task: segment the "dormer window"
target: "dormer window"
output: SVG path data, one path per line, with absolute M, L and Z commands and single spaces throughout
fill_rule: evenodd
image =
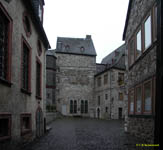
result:
M 69 51 L 70 50 L 70 46 L 68 45 L 66 45 L 65 48 L 66 51 Z
M 80 49 L 81 52 L 84 52 L 85 50 L 86 49 L 82 46 Z

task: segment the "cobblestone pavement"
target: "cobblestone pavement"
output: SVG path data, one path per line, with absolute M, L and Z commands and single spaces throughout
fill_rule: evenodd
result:
M 136 144 L 138 141 L 131 136 L 125 133 L 124 132 L 124 126 L 123 128 L 124 123 L 123 121 L 107 120 L 86 119 L 72 118 L 67 118 L 65 119 L 60 119 L 55 121 L 51 124 L 52 130 L 46 135 L 32 144 L 27 146 L 24 150 L 133 150 L 137 149 Z

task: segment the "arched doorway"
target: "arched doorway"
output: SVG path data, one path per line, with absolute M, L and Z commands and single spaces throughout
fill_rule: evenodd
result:
M 39 107 L 38 108 L 36 112 L 36 136 L 39 137 L 43 135 L 44 133 L 44 122 L 42 109 Z
M 97 108 L 97 117 L 99 120 L 100 116 L 100 108 Z

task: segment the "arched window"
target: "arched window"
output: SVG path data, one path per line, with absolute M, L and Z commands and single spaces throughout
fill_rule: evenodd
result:
M 88 102 L 89 101 L 85 100 L 85 113 L 88 113 Z
M 26 33 L 26 34 L 28 38 L 31 34 L 31 26 L 29 17 L 27 13 L 28 12 L 24 12 L 23 17 L 23 21 L 24 29 Z
M 70 100 L 70 113 L 72 114 L 74 109 L 73 108 L 73 102 L 74 101 Z
M 85 101 L 81 100 L 81 114 L 85 113 L 84 112 L 84 102 Z
M 77 101 L 75 99 L 74 104 L 74 113 L 77 113 Z

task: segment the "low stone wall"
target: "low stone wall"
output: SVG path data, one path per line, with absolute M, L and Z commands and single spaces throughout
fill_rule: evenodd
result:
M 46 114 L 46 124 L 48 124 L 52 122 L 57 119 L 57 115 L 58 117 L 57 112 L 49 112 L 47 113 Z
M 142 143 L 145 144 L 153 144 L 154 142 L 154 119 L 152 118 L 137 118 L 129 117 L 128 120 L 128 129 L 129 133 L 143 140 Z

